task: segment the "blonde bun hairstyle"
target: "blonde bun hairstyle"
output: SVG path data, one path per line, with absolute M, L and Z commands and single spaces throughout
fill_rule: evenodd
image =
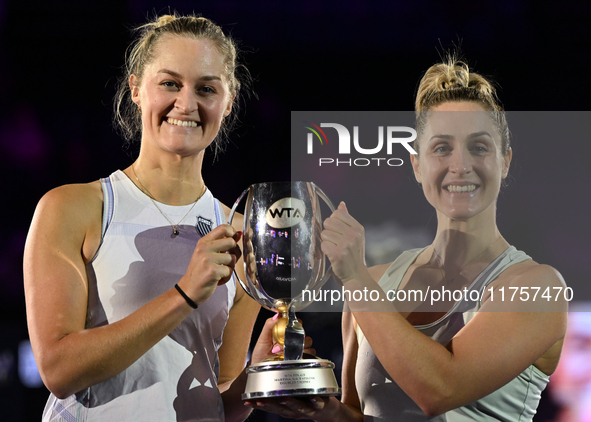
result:
M 507 155 L 510 149 L 509 131 L 504 110 L 499 101 L 493 84 L 487 79 L 479 74 L 472 72 L 467 64 L 459 59 L 454 55 L 449 55 L 445 61 L 431 66 L 426 72 L 419 83 L 415 103 L 417 139 L 415 143 L 415 148 L 418 152 L 418 140 L 424 129 L 430 111 L 441 104 L 448 102 L 474 102 L 482 106 L 484 110 L 489 111 L 501 138 L 502 155 Z
M 164 35 L 181 36 L 199 40 L 204 39 L 212 41 L 222 56 L 230 93 L 235 96 L 232 113 L 224 119 L 220 131 L 213 144 L 216 153 L 222 150 L 228 135 L 236 121 L 236 111 L 239 106 L 238 97 L 242 85 L 241 80 L 248 85 L 250 79 L 247 69 L 237 62 L 238 51 L 236 44 L 233 39 L 225 34 L 221 27 L 206 18 L 194 15 L 180 16 L 175 13 L 174 15 L 164 15 L 134 29 L 139 34 L 129 47 L 127 51 L 123 77 L 120 79 L 114 101 L 114 122 L 120 133 L 127 142 L 131 142 L 140 138 L 142 128 L 141 117 L 138 109 L 131 99 L 129 81 L 130 75 L 135 75 L 140 83 L 143 77 L 146 66 L 154 59 L 154 50 Z
M 172 22 L 177 19 L 177 17 L 173 15 L 164 15 L 159 17 L 158 17 L 155 23 L 156 28 L 157 27 L 161 27 L 167 25 L 167 24 Z M 149 26 L 152 24 L 147 24 L 142 26 Z

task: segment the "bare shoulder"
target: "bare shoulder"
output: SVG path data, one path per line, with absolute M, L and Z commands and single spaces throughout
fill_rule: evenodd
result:
M 566 288 L 566 284 L 561 274 L 554 268 L 548 265 L 538 263 L 530 259 L 513 265 L 508 268 L 499 275 L 499 277 L 490 285 L 495 287 L 508 286 L 525 287 L 529 286 L 534 287 L 559 287 Z
M 35 218 L 40 218 L 49 219 L 50 222 L 59 222 L 67 219 L 69 227 L 79 229 L 82 227 L 87 227 L 98 221 L 100 223 L 102 216 L 103 194 L 100 182 L 97 181 L 85 184 L 74 184 L 64 185 L 53 189 L 46 193 L 41 199 L 37 207 Z
M 548 265 L 540 264 L 532 260 L 528 260 L 510 266 L 495 279 L 485 291 L 482 300 L 489 307 L 493 308 L 493 302 L 495 302 L 494 308 L 502 307 L 496 310 L 507 310 L 552 313 L 565 313 L 568 308 L 568 302 L 572 299 L 571 292 L 561 274 L 554 268 Z
M 43 196 L 37 206 L 31 227 L 31 231 L 43 236 L 50 235 L 57 229 L 67 238 L 72 240 L 76 244 L 81 245 L 84 258 L 89 260 L 99 247 L 103 202 L 102 188 L 99 181 L 89 183 L 65 185 L 52 189 Z
M 95 207 L 100 204 L 102 207 L 103 196 L 101 186 L 99 180 L 94 182 L 83 184 L 71 184 L 65 185 L 52 189 L 43 196 L 40 201 L 40 205 L 52 207 L 56 207 L 66 209 L 83 207 L 90 208 Z
M 510 340 L 518 343 L 528 338 L 529 332 L 536 336 L 528 340 L 528 348 L 533 351 L 537 346 L 538 356 L 533 356 L 535 366 L 543 372 L 549 375 L 556 369 L 559 359 L 567 324 L 568 302 L 571 298 L 565 282 L 562 276 L 557 270 L 550 266 L 537 263 L 532 260 L 528 260 L 513 265 L 508 268 L 495 279 L 485 291 L 482 300 L 483 305 L 478 317 L 482 321 L 487 319 L 501 330 L 507 330 L 506 338 L 510 337 L 511 332 L 519 333 L 519 337 Z

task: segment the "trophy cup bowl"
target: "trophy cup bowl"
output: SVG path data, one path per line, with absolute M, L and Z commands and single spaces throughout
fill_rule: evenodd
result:
M 244 214 L 243 239 L 243 257 L 246 281 L 236 276 L 246 293 L 269 310 L 279 312 L 280 316 L 273 329 L 274 343 L 283 345 L 283 351 L 247 368 L 247 383 L 242 400 L 271 397 L 321 395 L 326 396 L 340 395 L 341 391 L 336 381 L 333 362 L 303 353 L 305 332 L 294 313 L 309 305 L 314 295 L 330 277 L 331 273 L 320 247 L 320 237 L 322 222 L 319 197 L 334 211 L 334 207 L 322 190 L 312 182 L 274 182 L 253 184 L 242 193 L 232 208 L 229 219 L 230 224 L 241 200 L 247 196 Z M 303 294 L 305 290 L 309 291 L 308 301 L 304 301 Z

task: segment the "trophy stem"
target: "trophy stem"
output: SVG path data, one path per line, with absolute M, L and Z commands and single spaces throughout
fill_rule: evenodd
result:
M 283 346 L 283 351 L 275 354 L 264 360 L 268 361 L 289 360 L 297 360 L 302 359 L 305 339 L 305 332 L 300 322 L 297 318 L 293 307 L 277 301 L 275 305 L 279 312 L 280 316 L 277 320 L 273 328 L 273 337 L 274 343 Z
M 285 331 L 289 321 L 288 314 L 288 305 L 281 300 L 275 300 L 274 307 L 278 310 L 279 316 L 275 323 L 273 327 L 272 333 L 273 339 L 273 344 L 282 346 L 282 350 L 285 342 Z M 284 355 L 283 350 L 273 354 L 264 359 L 264 362 L 283 361 L 284 359 Z
M 305 333 L 301 323 L 297 320 L 293 306 L 289 306 L 288 323 L 285 329 L 284 352 L 284 356 L 285 360 L 298 360 L 302 358 L 305 339 Z

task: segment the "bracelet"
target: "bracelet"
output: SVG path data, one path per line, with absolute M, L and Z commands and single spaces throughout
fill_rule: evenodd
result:
M 198 306 L 191 298 L 187 296 L 183 290 L 177 285 L 179 284 L 175 284 L 175 286 L 174 286 L 176 289 L 185 300 L 192 308 L 196 309 L 199 307 Z

